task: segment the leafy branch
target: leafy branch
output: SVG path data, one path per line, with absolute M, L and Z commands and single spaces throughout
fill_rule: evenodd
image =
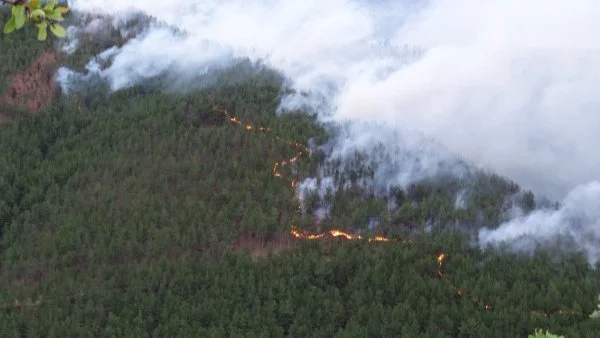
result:
M 599 303 L 597 307 L 598 307 L 589 317 L 593 319 L 597 319 L 600 318 L 600 296 L 599 294 L 598 299 Z
M 540 330 L 536 329 L 534 334 L 533 335 L 529 335 L 528 338 L 564 338 L 564 336 L 559 336 L 548 331 L 547 330 L 544 334 L 543 330 Z
M 46 40 L 48 27 L 56 37 L 62 38 L 66 36 L 66 30 L 57 22 L 61 22 L 65 19 L 61 16 L 68 12 L 69 8 L 61 6 L 57 7 L 57 0 L 52 0 L 46 4 L 38 0 L 4 0 L 2 4 L 7 4 L 12 6 L 11 11 L 11 17 L 4 26 L 3 32 L 7 34 L 22 28 L 27 24 L 32 23 L 38 28 L 38 40 L 42 41 Z

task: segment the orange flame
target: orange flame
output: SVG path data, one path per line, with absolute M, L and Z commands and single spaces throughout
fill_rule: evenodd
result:
M 293 236 L 300 239 L 306 239 L 310 240 L 323 238 L 326 235 L 324 234 L 311 234 L 303 233 L 299 231 L 294 227 L 296 226 L 292 226 L 290 231 Z
M 292 224 L 290 230 L 290 234 L 298 239 L 307 240 L 316 240 L 325 238 L 328 235 L 334 238 L 342 237 L 348 240 L 362 240 L 366 239 L 369 241 L 384 242 L 397 241 L 398 239 L 392 239 L 381 236 L 376 236 L 368 238 L 364 238 L 360 235 L 352 235 L 341 230 L 335 229 L 322 233 L 311 233 L 300 231 Z M 447 258 L 447 254 L 442 252 L 437 257 L 437 275 L 446 281 L 458 296 L 467 298 L 487 310 L 491 310 L 494 306 L 481 301 L 463 289 L 457 287 L 450 281 L 444 277 L 443 266 Z M 279 161 L 273 164 L 273 176 L 277 178 L 284 178 L 284 176 L 279 170 L 280 168 L 290 164 L 296 163 L 301 157 L 307 154 L 311 156 L 309 148 L 303 144 L 291 140 L 288 145 L 299 150 L 294 156 L 288 159 Z M 241 120 L 231 115 L 226 109 L 220 108 L 215 104 L 213 104 L 213 111 L 223 114 L 232 123 L 239 126 L 243 126 L 246 131 L 253 131 L 272 132 L 270 128 L 254 125 L 249 123 L 243 124 Z M 558 314 L 568 314 L 572 315 L 585 316 L 584 313 L 571 310 L 561 309 L 551 313 L 536 310 L 530 312 L 534 315 L 548 317 Z M 298 204 L 298 212 L 302 211 L 302 201 L 298 194 L 296 197 Z M 298 182 L 294 179 L 290 179 L 290 184 L 293 188 L 297 188 Z M 400 239 L 404 243 L 411 243 L 411 239 Z M 282 139 L 279 135 L 273 135 L 276 140 Z M 211 100 L 214 100 L 211 95 Z
M 388 242 L 392 240 L 391 239 L 381 236 L 375 236 L 374 238 L 370 238 L 369 241 Z
M 298 239 L 307 240 L 316 240 L 325 238 L 326 234 L 334 238 L 342 237 L 348 240 L 361 240 L 366 239 L 359 235 L 352 235 L 337 229 L 330 230 L 324 233 L 309 233 L 300 231 L 292 224 L 290 230 L 290 234 Z M 448 254 L 442 252 L 437 257 L 437 275 L 448 283 L 455 293 L 461 297 L 465 296 L 473 302 L 488 310 L 493 308 L 491 304 L 484 303 L 464 290 L 455 286 L 452 282 L 445 278 L 442 270 Z M 279 170 L 279 168 L 298 161 L 305 154 L 311 155 L 310 151 L 306 145 L 293 141 L 287 144 L 300 150 L 290 159 L 275 162 L 273 165 L 273 175 L 277 178 L 284 178 L 283 174 Z M 231 115 L 226 109 L 220 108 L 215 104 L 212 96 L 208 97 L 213 101 L 213 111 L 223 114 L 230 123 L 240 126 L 243 126 L 245 130 L 251 131 L 272 132 L 270 128 L 254 125 L 249 123 L 243 124 L 241 120 Z M 556 314 L 568 315 L 587 316 L 583 313 L 578 311 L 564 309 L 560 309 L 556 311 L 549 313 L 543 311 L 535 310 L 531 311 L 532 315 L 542 316 L 547 318 Z M 383 242 L 398 241 L 398 239 L 391 239 L 381 236 L 366 238 L 369 241 Z M 5 309 L 10 308 L 21 308 L 22 303 L 16 298 L 13 305 L 5 305 L 0 307 Z M 296 198 L 298 202 L 298 212 L 302 211 L 302 201 L 297 194 Z M 40 301 L 33 302 L 29 301 L 25 305 L 34 306 L 40 306 Z M 291 186 L 295 188 L 298 184 L 297 180 L 291 178 Z M 411 239 L 399 239 L 402 243 L 411 243 Z M 273 135 L 276 140 L 282 139 L 279 135 Z
M 333 230 L 329 231 L 330 235 L 334 237 L 343 237 L 349 240 L 359 239 L 363 239 L 362 238 L 361 236 L 354 236 L 347 233 L 343 232 L 339 230 Z
M 438 260 L 438 267 L 441 268 L 445 259 L 446 259 L 446 254 L 444 253 L 440 253 L 442 254 L 438 255 L 437 262 Z
M 330 230 L 326 232 L 313 234 L 299 231 L 295 226 L 292 226 L 290 232 L 294 237 L 301 239 L 321 239 L 327 236 L 334 238 L 344 238 L 348 240 L 361 240 L 365 239 L 362 235 L 353 235 L 343 231 L 336 229 Z M 382 236 L 376 236 L 372 238 L 367 238 L 368 241 L 388 242 L 393 240 Z

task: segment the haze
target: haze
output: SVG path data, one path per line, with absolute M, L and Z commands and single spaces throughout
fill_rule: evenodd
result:
M 162 72 L 172 72 L 185 79 L 200 75 L 215 67 L 224 67 L 243 57 L 262 62 L 282 72 L 296 89 L 310 93 L 309 97 L 293 96 L 283 99 L 281 111 L 301 106 L 315 109 L 324 121 L 351 123 L 347 133 L 336 141 L 331 157 L 366 149 L 381 141 L 381 127 L 389 134 L 405 135 L 387 141 L 398 142 L 415 133 L 441 144 L 439 158 L 446 162 L 446 150 L 473 164 L 507 176 L 525 187 L 554 199 L 564 199 L 569 208 L 600 208 L 600 194 L 594 181 L 600 179 L 600 156 L 595 155 L 600 139 L 600 96 L 595 92 L 600 86 L 600 2 L 593 0 L 581 0 L 571 4 L 556 0 L 499 0 L 495 1 L 461 0 L 403 1 L 330 1 L 227 0 L 223 1 L 175 0 L 131 2 L 110 0 L 78 0 L 69 2 L 76 9 L 91 12 L 105 11 L 118 17 L 139 9 L 188 33 L 177 36 L 160 24 L 114 52 L 112 65 L 100 72 L 109 79 L 114 89 L 126 87 Z M 585 221 L 592 233 L 599 218 L 596 214 Z M 584 195 L 591 200 L 574 206 L 568 200 Z M 385 180 L 407 179 L 406 172 L 390 175 Z M 436 163 L 436 155 L 428 150 L 426 163 Z M 485 236 L 490 241 L 511 238 L 507 235 Z M 518 220 L 524 232 L 530 219 Z M 390 153 L 397 155 L 397 149 L 407 146 L 392 145 Z

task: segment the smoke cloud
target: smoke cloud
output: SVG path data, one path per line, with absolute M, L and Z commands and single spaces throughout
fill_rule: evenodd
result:
M 481 232 L 482 243 L 511 240 L 534 229 L 540 238 L 566 232 L 579 240 L 593 258 L 599 256 L 586 241 L 599 238 L 582 236 L 599 226 L 598 183 L 600 176 L 600 157 L 593 152 L 600 142 L 600 96 L 595 92 L 600 86 L 600 42 L 595 33 L 600 29 L 600 1 L 581 0 L 571 5 L 561 0 L 505 0 L 489 1 L 467 0 L 394 1 L 308 0 L 294 2 L 279 0 L 171 0 L 136 2 L 109 0 L 72 0 L 70 5 L 79 11 L 123 16 L 141 10 L 162 22 L 111 53 L 112 62 L 109 67 L 97 71 L 116 90 L 166 72 L 177 74 L 179 79 L 192 78 L 232 64 L 241 58 L 259 61 L 279 71 L 289 79 L 293 88 L 310 95 L 291 95 L 283 99 L 281 110 L 309 107 L 316 110 L 323 121 L 349 126 L 332 142 L 330 156 L 342 160 L 355 152 L 375 149 L 382 144 L 388 149 L 383 155 L 373 155 L 372 161 L 388 161 L 375 174 L 374 180 L 381 187 L 409 182 L 440 171 L 454 172 L 463 165 L 457 158 L 506 176 L 537 193 L 565 201 L 559 211 L 540 211 L 500 226 L 498 230 Z M 181 29 L 183 33 L 176 33 L 164 24 Z M 316 182 L 308 181 L 303 186 L 314 186 Z
M 600 219 L 600 182 L 596 181 L 586 185 L 577 187 L 570 192 L 564 200 L 563 205 L 557 210 L 537 210 L 528 215 L 516 218 L 504 224 L 495 230 L 481 229 L 479 236 L 480 245 L 484 246 L 504 241 L 510 241 L 513 247 L 522 250 L 529 250 L 539 244 L 547 243 L 555 241 L 559 242 L 557 238 L 559 235 L 570 239 L 579 246 L 578 250 L 582 249 L 587 252 L 590 261 L 593 265 L 600 260 Z

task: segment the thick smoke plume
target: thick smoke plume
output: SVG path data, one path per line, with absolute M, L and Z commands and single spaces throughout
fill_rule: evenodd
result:
M 600 157 L 594 154 L 600 139 L 600 96 L 595 92 L 600 86 L 600 42 L 596 33 L 600 27 L 600 1 L 581 0 L 573 4 L 560 0 L 492 0 L 368 1 L 332 0 L 328 1 L 238 0 L 171 0 L 136 2 L 109 0 L 75 0 L 70 2 L 72 8 L 85 12 L 110 14 L 122 17 L 137 10 L 145 12 L 162 22 L 111 53 L 111 66 L 96 71 L 116 90 L 166 72 L 176 74 L 179 80 L 201 76 L 212 69 L 226 67 L 242 57 L 261 62 L 281 72 L 289 79 L 293 88 L 310 95 L 291 95 L 283 99 L 281 111 L 303 106 L 315 109 L 324 121 L 351 125 L 333 142 L 332 157 L 378 148 L 378 144 L 390 145 L 388 154 L 374 157 L 372 161 L 392 159 L 373 178 L 383 189 L 391 184 L 402 184 L 439 170 L 457 170 L 457 160 L 447 157 L 451 153 L 476 165 L 505 175 L 537 193 L 564 200 L 559 211 L 540 211 L 500 226 L 496 231 L 483 231 L 480 236 L 485 243 L 513 239 L 516 235 L 531 233 L 543 239 L 566 231 L 588 248 L 589 232 L 598 225 L 600 205 L 595 180 L 600 179 Z M 443 145 L 438 152 L 431 150 L 435 143 Z M 381 135 L 395 135 L 382 143 Z M 179 34 L 163 24 L 179 28 Z M 597 252 L 589 249 L 590 257 L 597 257 Z

